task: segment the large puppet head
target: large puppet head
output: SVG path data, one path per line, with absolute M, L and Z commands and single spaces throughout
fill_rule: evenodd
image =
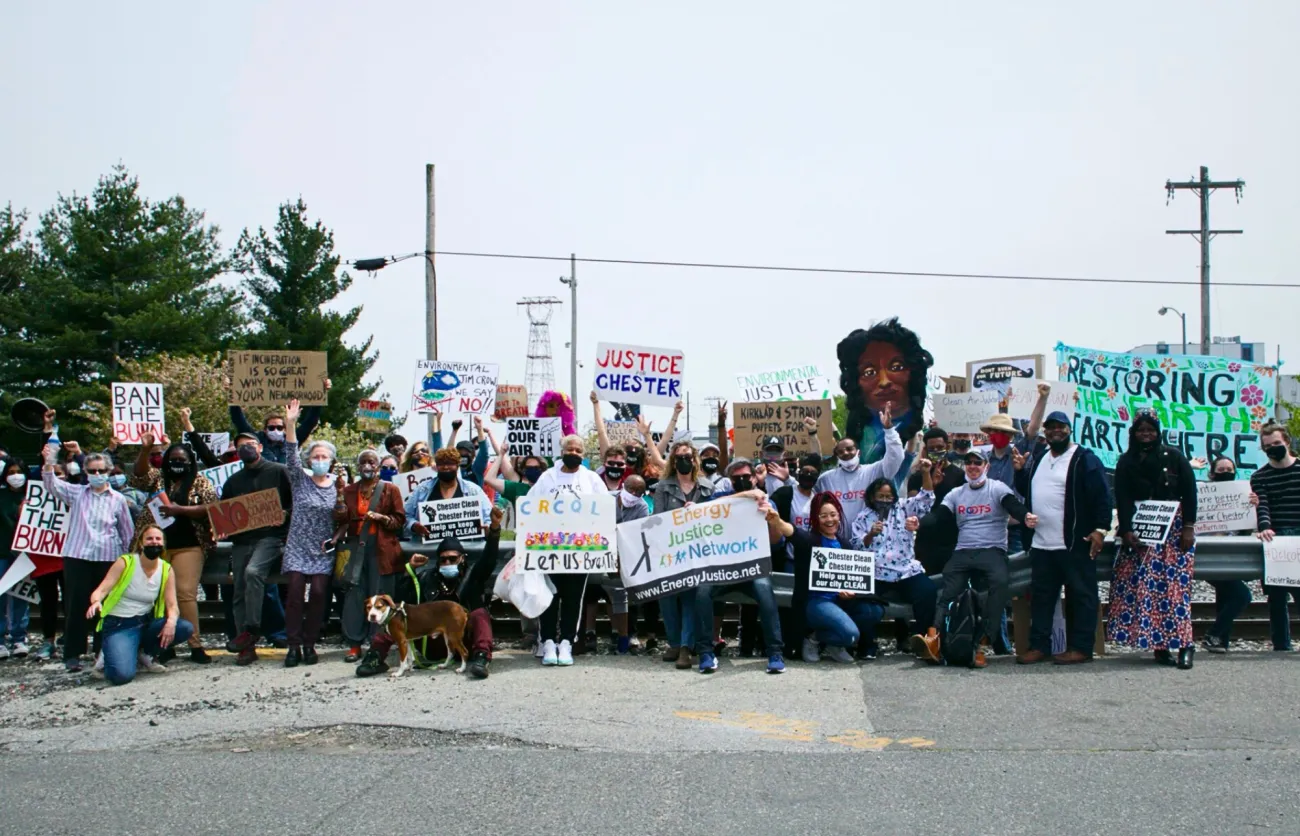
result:
M 564 436 L 577 434 L 577 430 L 574 409 L 571 401 L 567 395 L 561 392 L 553 391 L 546 391 L 540 396 L 534 417 L 561 417 Z
M 896 317 L 872 325 L 868 330 L 856 329 L 837 345 L 841 387 L 846 397 L 847 415 L 846 437 L 857 440 L 873 414 L 879 413 L 890 401 L 895 423 L 903 439 L 908 439 L 920 429 L 924 420 L 928 373 L 934 359 L 922 346 L 916 333 L 900 324 Z

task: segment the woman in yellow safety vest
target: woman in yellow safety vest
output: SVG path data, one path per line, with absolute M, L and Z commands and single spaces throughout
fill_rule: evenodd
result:
M 168 563 L 162 560 L 165 548 L 163 530 L 156 525 L 147 525 L 142 532 L 140 553 L 125 554 L 116 560 L 103 581 L 92 594 L 87 620 L 99 615 L 98 630 L 103 632 L 101 664 L 104 675 L 113 686 L 131 682 L 140 666 L 154 673 L 166 670 L 153 660 L 159 652 L 176 642 L 185 642 L 193 632 L 193 625 L 179 617 L 175 580 Z

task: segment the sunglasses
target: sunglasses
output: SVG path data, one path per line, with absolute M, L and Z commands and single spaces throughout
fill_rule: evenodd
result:
M 88 469 L 84 471 L 88 475 L 103 475 L 109 473 L 109 470 L 99 469 Z

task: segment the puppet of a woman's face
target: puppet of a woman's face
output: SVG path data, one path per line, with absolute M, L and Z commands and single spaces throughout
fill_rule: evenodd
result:
M 902 412 L 902 406 L 908 402 L 908 398 L 911 370 L 907 365 L 902 351 L 892 343 L 874 341 L 867 344 L 858 360 L 859 384 L 866 406 L 873 412 L 881 412 L 887 403 L 892 403 L 895 414 Z
M 558 402 L 552 400 L 545 405 L 544 410 L 546 414 L 546 417 L 556 417 L 558 414 Z

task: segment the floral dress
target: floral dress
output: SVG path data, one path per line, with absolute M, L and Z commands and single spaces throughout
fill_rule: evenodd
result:
M 915 534 L 905 529 L 907 517 L 922 517 L 932 509 L 935 497 L 933 491 L 922 490 L 915 496 L 896 503 L 885 522 L 883 531 L 867 547 L 864 543 L 872 527 L 879 519 L 878 514 L 869 506 L 857 516 L 852 525 L 852 549 L 869 550 L 875 553 L 875 579 L 882 582 L 896 582 L 924 573 L 924 568 L 915 558 Z
M 1164 543 L 1158 546 L 1142 544 L 1135 550 L 1122 548 L 1115 559 L 1110 595 L 1109 613 L 1106 625 L 1107 640 L 1146 650 L 1163 650 L 1176 651 L 1193 645 L 1191 614 L 1191 586 L 1194 564 L 1195 546 L 1185 551 L 1180 548 L 1183 520 L 1180 510 Z
M 322 544 L 334 534 L 333 511 L 341 492 L 335 481 L 322 488 L 300 467 L 297 444 L 286 444 L 287 467 L 292 488 L 292 511 L 282 563 L 282 572 L 297 572 L 307 575 L 330 574 L 333 569 L 334 557 L 322 551 Z
M 215 541 L 211 529 L 209 516 L 205 515 L 197 518 L 176 518 L 176 522 L 163 532 L 170 549 L 179 527 L 191 526 L 200 548 L 210 554 L 215 548 Z M 181 501 L 176 497 L 168 497 L 172 503 L 194 507 L 214 504 L 220 499 L 213 485 L 206 477 L 196 474 L 191 484 L 187 501 Z M 129 484 L 150 497 L 165 489 L 165 484 L 161 471 L 151 466 L 144 477 L 131 475 Z M 146 506 L 136 518 L 136 530 L 128 551 L 138 553 L 142 547 L 144 526 L 155 522 L 153 512 Z

